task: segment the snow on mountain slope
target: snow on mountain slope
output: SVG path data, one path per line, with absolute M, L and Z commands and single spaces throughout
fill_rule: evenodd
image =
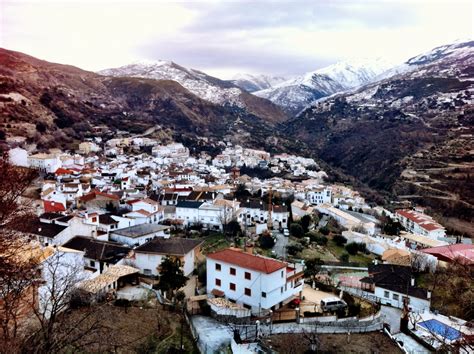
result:
M 444 76 L 452 73 L 453 68 L 456 68 L 456 63 L 473 57 L 474 41 L 470 40 L 460 40 L 453 43 L 437 47 L 429 51 L 409 59 L 404 63 L 389 69 L 376 77 L 374 82 L 392 77 L 396 75 L 404 74 L 409 72 L 413 75 L 417 75 L 416 71 L 423 67 L 427 67 L 431 64 L 436 63 L 443 59 L 442 64 L 437 66 L 438 75 Z M 423 74 L 421 71 L 417 74 Z
M 244 103 L 241 98 L 242 90 L 229 82 L 215 78 L 197 70 L 185 68 L 173 62 L 159 60 L 161 61 L 141 61 L 137 62 L 117 68 L 101 70 L 98 74 L 110 76 L 121 76 L 145 78 L 161 80 L 171 80 L 176 81 L 184 87 L 196 95 L 201 98 L 217 104 L 229 104 L 244 108 Z
M 198 97 L 212 103 L 232 108 L 238 107 L 272 124 L 286 120 L 288 118 L 285 113 L 281 108 L 270 101 L 260 97 L 254 96 L 235 85 L 231 82 L 219 79 L 206 74 L 200 71 L 183 67 L 171 61 L 141 61 L 117 68 L 103 70 L 98 73 L 102 75 L 118 77 L 130 77 L 145 78 L 159 80 L 170 80 L 175 81 Z
M 283 109 L 292 114 L 296 114 L 314 101 L 318 99 L 372 82 L 375 77 L 388 69 L 392 64 L 377 58 L 376 60 L 356 60 L 341 62 L 297 77 L 286 81 L 268 89 L 255 92 L 253 93 L 260 97 L 266 98 L 283 107 Z
M 262 90 L 270 88 L 274 86 L 287 80 L 287 78 L 280 76 L 257 75 L 247 74 L 237 74 L 230 81 L 237 86 L 249 92 L 253 92 Z

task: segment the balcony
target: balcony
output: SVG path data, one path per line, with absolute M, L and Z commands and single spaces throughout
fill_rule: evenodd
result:
M 304 275 L 304 269 L 303 265 L 299 264 L 290 264 L 292 265 L 288 265 L 286 269 L 286 282 L 300 278 L 302 278 Z

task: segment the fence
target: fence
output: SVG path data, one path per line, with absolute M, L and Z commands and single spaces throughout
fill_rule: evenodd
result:
M 377 314 L 361 319 L 354 317 L 338 319 L 334 316 L 328 316 L 308 318 L 299 318 L 297 323 L 280 323 L 276 324 L 269 319 L 257 322 L 253 324 L 245 325 L 233 325 L 232 327 L 239 335 L 242 341 L 255 341 L 260 338 L 273 334 L 294 333 L 324 333 L 328 334 L 345 333 L 362 333 L 380 330 L 383 328 L 383 321 L 379 311 Z

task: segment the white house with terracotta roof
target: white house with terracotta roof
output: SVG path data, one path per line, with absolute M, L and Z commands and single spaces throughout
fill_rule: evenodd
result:
M 432 238 L 433 239 L 437 239 L 442 238 L 446 236 L 445 228 L 428 215 L 412 210 L 397 210 L 395 214 L 396 217 L 403 226 L 410 232 Z
M 207 255 L 207 292 L 211 295 L 224 297 L 233 302 L 240 304 L 249 309 L 255 314 L 268 310 L 275 310 L 295 298 L 300 296 L 303 289 L 303 269 L 301 265 L 296 266 L 274 259 L 244 252 L 238 249 L 228 248 Z

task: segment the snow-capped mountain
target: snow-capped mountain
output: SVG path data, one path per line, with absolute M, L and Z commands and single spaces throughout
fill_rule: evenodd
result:
M 392 77 L 393 76 L 410 72 L 413 75 L 422 75 L 424 71 L 418 71 L 421 67 L 428 68 L 430 64 L 443 62 L 443 65 L 437 65 L 438 75 L 454 74 L 450 71 L 457 67 L 455 62 L 464 62 L 473 56 L 474 41 L 470 40 L 460 40 L 453 43 L 437 47 L 429 51 L 409 59 L 404 63 L 389 69 L 376 77 L 374 82 Z
M 268 89 L 255 92 L 254 94 L 260 97 L 266 98 L 281 106 L 288 112 L 293 114 L 297 113 L 317 99 L 370 83 L 376 77 L 394 65 L 381 59 L 375 60 L 356 60 L 340 62 L 332 65 L 297 77 L 286 81 Z
M 102 70 L 97 73 L 102 75 L 118 77 L 133 77 L 160 80 L 172 80 L 177 82 L 192 93 L 200 98 L 215 104 L 238 107 L 258 116 L 270 122 L 278 122 L 287 118 L 279 107 L 268 101 L 259 97 L 252 96 L 247 92 L 230 82 L 213 77 L 197 70 L 183 67 L 171 61 L 160 61 L 139 61 L 121 67 Z
M 171 61 L 166 61 L 161 60 L 157 61 L 142 61 L 136 62 L 117 68 L 101 70 L 99 74 L 110 76 L 119 76 L 136 77 L 163 80 L 171 80 L 176 81 L 184 87 L 196 95 L 201 98 L 217 104 L 223 104 L 228 103 L 243 108 L 244 105 L 240 97 L 242 90 L 228 82 L 215 78 L 197 70 L 185 68 Z
M 287 78 L 280 76 L 259 75 L 245 74 L 237 74 L 230 81 L 237 86 L 245 90 L 250 93 L 270 88 L 287 80 Z

